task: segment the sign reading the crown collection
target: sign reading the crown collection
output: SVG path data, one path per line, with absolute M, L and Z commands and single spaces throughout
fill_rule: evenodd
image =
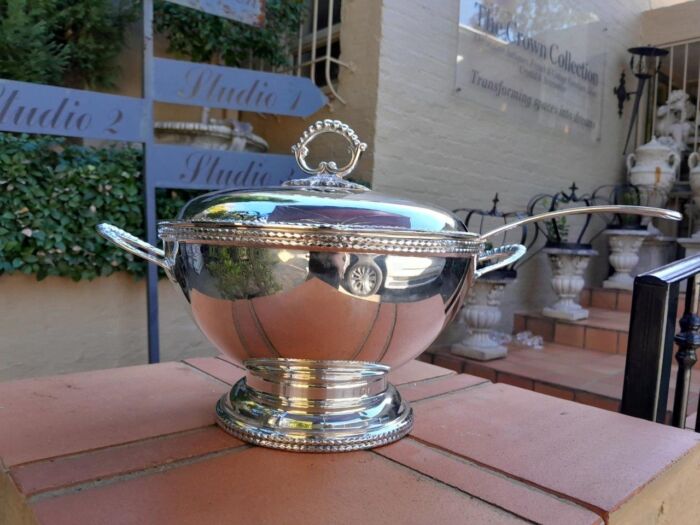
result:
M 151 152 L 153 157 L 155 169 L 149 182 L 159 187 L 215 190 L 236 187 L 261 187 L 278 185 L 285 181 L 305 176 L 298 168 L 294 156 L 289 155 L 267 154 L 244 152 L 232 152 L 171 145 L 153 145 Z
M 461 0 L 456 87 L 458 94 L 491 108 L 524 120 L 528 123 L 535 122 L 568 134 L 578 134 L 599 141 L 603 93 L 604 53 L 595 51 L 595 46 L 602 48 L 603 28 L 595 14 L 583 10 L 570 0 L 563 0 L 554 4 L 540 0 Z
M 141 127 L 144 104 L 143 100 L 130 97 L 104 94 L 87 91 L 0 79 L 0 131 L 56 135 L 75 137 L 129 141 L 141 141 L 143 137 Z
M 155 98 L 160 101 L 172 103 L 249 111 L 282 115 L 305 117 L 314 113 L 326 104 L 326 99 L 320 90 L 309 78 L 227 67 L 185 62 L 168 59 L 154 59 L 154 84 Z
M 234 20 L 255 26 L 262 26 L 265 20 L 264 9 L 264 0 L 167 0 L 173 3 L 198 10 L 206 13 L 215 15 Z

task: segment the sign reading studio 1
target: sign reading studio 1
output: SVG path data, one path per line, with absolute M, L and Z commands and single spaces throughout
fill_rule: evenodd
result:
M 459 95 L 529 123 L 536 123 L 558 130 L 562 133 L 589 137 L 593 140 L 599 140 L 603 93 L 604 51 L 595 48 L 600 40 L 601 27 L 595 14 L 586 11 L 571 0 L 547 4 L 544 9 L 542 0 L 461 0 L 457 63 L 456 90 Z

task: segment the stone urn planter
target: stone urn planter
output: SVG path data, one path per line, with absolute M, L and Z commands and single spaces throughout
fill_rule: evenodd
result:
M 652 234 L 647 230 L 621 229 L 609 229 L 603 233 L 608 236 L 610 250 L 609 261 L 615 271 L 608 279 L 603 282 L 603 287 L 606 288 L 626 290 L 632 290 L 634 283 L 634 277 L 630 272 L 636 267 L 639 262 L 639 251 L 646 238 Z
M 645 198 L 645 205 L 655 207 L 664 208 L 668 200 L 669 194 L 676 179 L 680 158 L 676 152 L 653 137 L 651 141 L 637 148 L 635 152 L 627 156 L 626 163 L 628 170 L 630 183 L 641 190 Z M 658 230 L 653 224 L 650 218 L 645 218 L 643 222 L 653 232 L 659 234 Z
M 700 155 L 696 152 L 692 152 L 688 158 L 689 176 L 689 181 L 693 197 L 694 211 L 694 231 L 691 238 L 700 239 Z
M 588 245 L 547 246 L 543 251 L 548 256 L 553 273 L 552 286 L 559 299 L 554 304 L 543 309 L 543 315 L 548 317 L 573 321 L 586 319 L 590 313 L 578 303 L 579 295 L 583 288 L 585 283 L 583 275 L 592 257 L 599 253 Z
M 154 130 L 157 140 L 162 143 L 184 145 L 208 149 L 231 151 L 240 151 L 263 152 L 267 151 L 268 145 L 266 141 L 252 132 L 252 125 L 232 120 L 227 121 L 210 119 L 206 123 L 200 122 L 176 121 L 158 121 L 154 123 Z
M 493 337 L 493 331 L 502 318 L 500 307 L 505 287 L 515 280 L 516 272 L 511 270 L 502 272 L 496 271 L 492 277 L 477 280 L 475 284 L 469 292 L 465 305 L 460 314 L 462 323 L 466 328 L 467 333 L 461 341 L 452 345 L 450 350 L 453 354 L 473 359 L 485 361 L 505 357 L 508 349 Z

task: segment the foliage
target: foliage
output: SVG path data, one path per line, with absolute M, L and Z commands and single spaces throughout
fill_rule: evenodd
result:
M 217 288 L 224 298 L 232 300 L 243 298 L 250 298 L 275 292 L 280 289 L 272 273 L 272 269 L 275 263 L 273 251 L 266 249 L 241 247 L 237 248 L 222 246 L 209 246 L 208 251 L 207 269 L 217 284 Z
M 39 3 L 51 5 L 51 15 L 48 22 L 53 32 L 53 41 L 64 48 L 68 54 L 67 83 L 79 87 L 112 87 L 119 70 L 116 60 L 124 47 L 124 34 L 127 27 L 139 18 L 141 4 L 140 0 L 39 0 Z
M 26 0 L 0 0 L 0 78 L 40 83 L 60 84 L 69 61 L 68 52 L 65 47 L 54 41 L 52 29 L 47 22 L 48 14 L 44 8 L 43 2 L 38 4 Z
M 108 87 L 113 85 L 118 68 L 116 60 L 123 47 L 125 27 L 138 18 L 140 1 L 134 0 L 0 0 L 0 77 L 24 81 L 79 87 Z
M 0 134 L 0 274 L 18 272 L 37 275 L 39 281 L 48 275 L 68 276 L 75 280 L 106 276 L 121 269 L 138 276 L 145 272 L 145 264 L 96 235 L 95 226 L 100 222 L 110 222 L 139 236 L 143 236 L 143 202 L 141 173 L 142 157 L 140 150 L 124 147 L 95 148 L 70 144 L 61 138 L 6 134 Z M 174 217 L 188 196 L 171 191 L 159 194 L 159 217 Z
M 545 225 L 548 242 L 553 243 L 558 243 L 567 242 L 569 230 L 569 226 L 567 222 L 567 217 L 566 216 L 546 221 Z
M 155 4 L 154 18 L 156 30 L 166 35 L 169 42 L 169 52 L 189 58 L 196 62 L 221 63 L 228 66 L 239 67 L 243 66 L 252 58 L 262 59 L 268 66 L 286 66 L 288 59 L 286 43 L 298 32 L 305 8 L 305 0 L 268 0 L 265 4 L 265 12 L 266 18 L 264 27 L 259 28 L 170 3 L 164 0 L 157 0 Z

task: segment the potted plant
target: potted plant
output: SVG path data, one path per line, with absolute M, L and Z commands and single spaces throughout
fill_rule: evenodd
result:
M 470 291 L 460 314 L 456 341 L 450 347 L 450 352 L 460 356 L 483 361 L 506 357 L 508 349 L 503 343 L 503 336 L 496 331 L 502 317 L 501 302 L 507 285 L 515 281 L 517 277 L 516 264 L 492 271 L 487 275 L 476 280 Z M 500 212 L 497 207 L 499 201 L 497 193 L 492 201 L 493 205 L 490 210 L 470 209 L 461 208 L 453 211 L 457 214 L 465 214 L 465 224 L 468 230 L 481 233 L 487 222 L 504 224 L 523 217 L 523 212 Z M 500 245 L 514 241 L 529 247 L 532 243 L 534 229 L 523 226 L 511 233 L 516 236 L 507 238 L 505 233 L 500 240 Z M 490 241 L 485 244 L 486 251 L 491 250 L 495 247 Z M 477 270 L 489 264 L 488 262 L 477 263 Z
M 557 296 L 556 302 L 542 309 L 543 316 L 574 321 L 588 318 L 589 312 L 580 305 L 578 298 L 585 284 L 583 275 L 592 257 L 598 254 L 589 242 L 584 242 L 588 234 L 591 219 L 588 215 L 575 240 L 571 241 L 572 228 L 566 217 L 555 218 L 537 227 L 547 240 L 543 251 L 548 257 L 552 271 L 552 286 Z M 567 193 L 563 191 L 552 195 L 546 194 L 535 195 L 528 205 L 528 214 L 534 215 L 543 208 L 547 211 L 555 211 L 571 204 L 590 206 L 593 198 L 587 195 L 579 196 L 576 192 L 578 188 L 574 182 Z
M 616 214 L 604 232 L 608 239 L 610 252 L 609 261 L 614 271 L 603 283 L 604 288 L 632 290 L 635 279 L 631 273 L 633 269 L 639 262 L 639 250 L 646 239 L 651 233 L 647 227 L 643 224 L 641 216 L 624 214 Z M 632 184 L 619 184 L 613 186 L 607 201 L 614 204 L 631 205 L 642 205 L 642 194 L 639 188 Z M 610 188 L 610 186 L 603 186 L 594 192 L 594 196 L 604 189 Z
M 260 64 L 270 68 L 277 68 L 289 65 L 290 45 L 298 31 L 304 14 L 305 4 L 304 0 L 268 0 L 265 6 L 266 18 L 264 27 L 259 28 L 185 7 L 163 0 L 157 0 L 154 6 L 155 29 L 168 39 L 168 52 L 191 61 L 236 67 L 246 67 L 253 63 Z M 253 133 L 250 123 L 241 122 L 239 118 L 214 119 L 209 116 L 210 109 L 205 107 L 202 111 L 200 122 L 174 121 L 159 121 L 154 124 L 156 137 L 162 142 L 184 144 L 216 149 L 240 151 L 266 151 L 269 145 L 263 138 Z

